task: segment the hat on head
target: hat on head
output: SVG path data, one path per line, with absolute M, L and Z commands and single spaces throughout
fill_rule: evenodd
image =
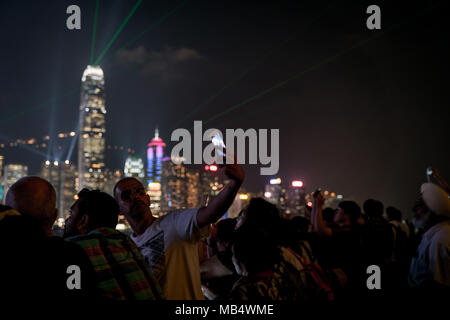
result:
M 429 209 L 438 215 L 450 217 L 450 200 L 449 196 L 442 188 L 431 182 L 426 183 L 422 184 L 421 189 L 422 198 Z

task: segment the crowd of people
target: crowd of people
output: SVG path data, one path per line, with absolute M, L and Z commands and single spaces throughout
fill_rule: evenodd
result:
M 420 195 L 413 206 L 414 224 L 406 222 L 397 208 L 384 206 L 380 200 L 367 199 L 361 208 L 355 201 L 343 201 L 335 208 L 324 208 L 324 198 L 318 189 L 314 194 L 312 207 L 307 207 L 305 215 L 285 220 L 276 206 L 261 198 L 253 198 L 237 218 L 221 219 L 231 205 L 244 179 L 244 170 L 237 164 L 225 164 L 223 170 L 229 182 L 218 195 L 204 207 L 175 211 L 156 219 L 150 210 L 150 199 L 143 185 L 135 178 L 123 178 L 112 190 L 113 196 L 101 191 L 84 189 L 79 192 L 66 220 L 63 239 L 53 235 L 52 228 L 58 215 L 55 190 L 49 182 L 39 177 L 24 177 L 11 186 L 0 209 L 0 249 L 4 258 L 0 266 L 1 290 L 10 297 L 41 299 L 167 300 L 247 300 L 341 301 L 368 296 L 376 292 L 389 296 L 405 292 L 436 293 L 448 294 L 450 290 L 450 210 L 449 187 L 435 170 L 442 187 L 429 182 L 422 185 Z M 131 237 L 115 229 L 119 214 L 124 215 L 132 229 Z

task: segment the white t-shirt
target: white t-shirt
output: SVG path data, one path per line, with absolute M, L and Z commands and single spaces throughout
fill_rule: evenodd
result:
M 155 220 L 147 229 L 144 233 L 138 236 L 131 236 L 145 258 L 164 292 L 165 298 L 171 300 L 202 300 L 204 297 L 201 288 L 199 259 L 197 243 L 201 239 L 209 234 L 209 227 L 199 228 L 197 222 L 197 213 L 198 209 L 187 209 L 174 211 Z
M 425 232 L 417 252 L 417 257 L 413 258 L 410 269 L 409 282 L 411 287 L 417 287 L 429 281 L 433 281 L 442 285 L 450 286 L 450 221 L 446 220 L 435 225 Z

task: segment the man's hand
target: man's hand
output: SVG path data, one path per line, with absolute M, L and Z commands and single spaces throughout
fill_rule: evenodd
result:
M 226 156 L 224 156 L 224 164 L 220 165 L 223 169 L 224 174 L 231 180 L 233 180 L 239 183 L 241 185 L 245 177 L 245 173 L 242 167 L 237 163 L 237 159 L 236 155 L 233 155 L 234 160 L 233 164 L 227 164 L 226 161 Z M 224 148 L 224 152 L 226 153 L 226 151 Z
M 231 180 L 221 191 L 208 205 L 207 207 L 203 207 L 198 210 L 197 217 L 197 221 L 199 228 L 215 222 L 226 212 L 233 202 L 238 191 L 244 179 L 245 174 L 241 166 L 237 162 L 236 156 L 233 164 L 226 164 L 226 160 L 220 167 L 223 168 L 225 175 Z
M 321 192 L 317 192 L 317 195 L 314 196 L 314 203 L 319 207 L 323 207 L 323 206 L 325 202 L 325 200 Z

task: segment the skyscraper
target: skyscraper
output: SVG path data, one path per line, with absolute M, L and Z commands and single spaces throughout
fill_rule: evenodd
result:
M 162 193 L 161 206 L 161 213 L 165 214 L 171 211 L 178 209 L 183 209 L 187 208 L 187 199 L 188 189 L 186 173 L 186 168 L 184 164 L 180 163 L 176 164 L 172 162 L 170 158 L 163 158 L 162 167 L 162 175 L 163 173 L 161 188 Z
M 156 128 L 154 137 L 148 145 L 147 154 L 147 173 L 146 177 L 147 183 L 147 190 L 151 200 L 151 209 L 153 214 L 159 214 L 161 207 L 161 194 L 162 162 L 164 150 L 163 149 L 166 145 L 163 141 L 159 136 L 159 132 Z
M 144 183 L 145 174 L 144 163 L 142 159 L 140 158 L 135 157 L 131 156 L 128 156 L 125 162 L 124 171 L 124 176 L 127 177 L 133 177 Z
M 50 182 L 54 187 L 56 191 L 56 205 L 58 209 L 58 218 L 65 219 L 69 213 L 69 210 L 74 201 L 74 197 L 77 193 L 75 187 L 75 166 L 68 161 L 61 163 L 57 161 L 51 162 L 47 160 L 42 166 L 40 176 Z
M 105 105 L 104 79 L 103 70 L 98 66 L 89 66 L 83 71 L 82 82 L 80 108 L 79 129 L 78 162 L 79 188 L 103 189 L 104 177 L 104 169 L 105 165 L 104 161 L 105 141 L 105 116 L 106 112 Z
M 4 190 L 3 192 L 5 196 L 10 186 L 12 185 L 18 180 L 28 175 L 28 166 L 20 164 L 7 164 L 4 168 L 4 177 L 3 175 L 4 183 Z
M 271 179 L 269 184 L 267 184 L 266 183 L 264 196 L 268 202 L 270 202 L 278 207 L 281 211 L 284 215 L 284 213 L 286 209 L 286 195 L 287 191 L 284 185 L 281 184 L 281 179 L 279 178 L 275 178 L 277 179 Z

